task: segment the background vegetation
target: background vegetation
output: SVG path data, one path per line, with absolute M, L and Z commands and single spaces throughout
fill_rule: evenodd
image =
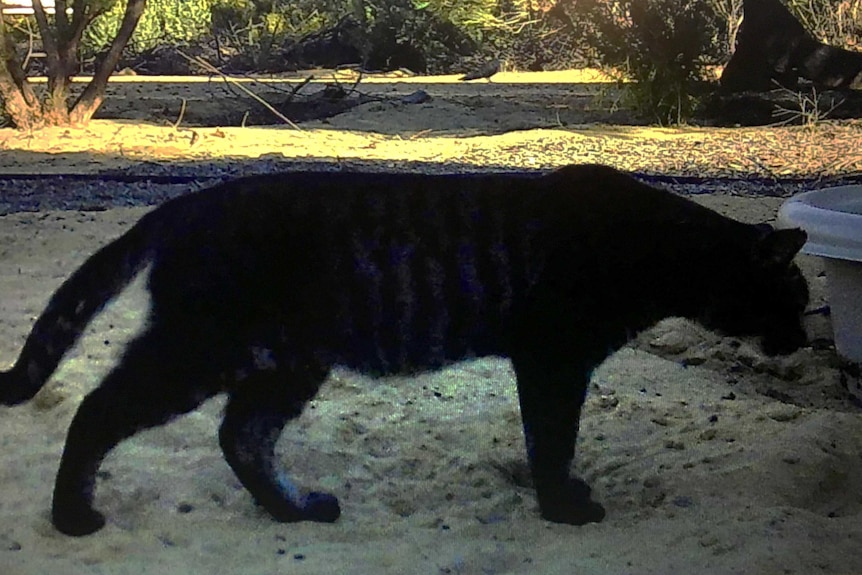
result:
M 507 69 L 542 70 L 598 65 L 626 84 L 627 103 L 662 123 L 684 122 L 696 107 L 711 66 L 728 61 L 742 18 L 742 0 L 150 0 L 117 68 L 130 67 L 138 73 L 161 73 L 145 64 L 167 48 L 194 49 L 213 64 L 234 71 L 275 71 L 341 64 L 354 64 L 370 70 L 405 68 L 424 73 L 450 73 L 476 61 L 500 58 Z M 804 25 L 821 41 L 851 49 L 858 47 L 862 33 L 862 0 L 783 0 Z M 124 14 L 127 0 L 97 0 L 109 7 L 86 29 L 80 45 L 79 70 L 91 71 L 114 38 Z M 6 17 L 6 34 L 20 50 L 31 49 L 32 18 Z M 38 62 L 29 66 L 39 72 Z
M 732 50 L 742 16 L 742 0 L 499 0 L 151 0 L 128 47 L 129 54 L 140 53 L 162 45 L 181 45 L 218 39 L 235 51 L 265 52 L 267 45 L 283 45 L 326 30 L 348 16 L 355 18 L 369 46 L 388 35 L 421 47 L 431 72 L 446 72 L 455 63 L 442 47 L 465 56 L 487 54 L 504 57 L 514 68 L 527 69 L 540 59 L 544 68 L 561 68 L 585 63 L 616 66 L 629 41 L 635 40 L 638 50 L 665 52 L 669 41 L 682 41 L 685 54 L 696 54 L 703 64 L 722 63 Z M 862 40 L 862 0 L 784 0 L 785 4 L 820 41 L 852 49 Z M 93 23 L 85 35 L 82 48 L 85 57 L 99 53 L 115 34 L 124 11 L 125 0 L 119 0 Z M 561 47 L 580 45 L 577 55 Z M 682 30 L 687 24 L 701 28 L 695 32 Z M 665 55 L 650 59 L 667 60 Z

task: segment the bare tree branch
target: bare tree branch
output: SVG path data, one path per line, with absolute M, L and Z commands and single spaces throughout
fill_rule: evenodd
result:
M 19 128 L 28 129 L 34 126 L 38 119 L 39 105 L 36 97 L 27 81 L 15 51 L 15 47 L 6 31 L 6 24 L 0 18 L 0 93 L 6 110 L 14 120 Z
M 46 13 L 41 0 L 32 0 L 34 14 L 39 30 L 46 56 L 48 69 L 49 91 L 52 91 L 52 84 L 59 75 L 59 69 L 60 65 L 58 47 L 54 35 L 48 22 Z
M 28 80 L 13 40 L 8 33 L 7 24 L 0 15 L 0 102 L 19 129 L 29 129 L 47 125 L 66 125 L 88 122 L 104 99 L 108 79 L 116 66 L 123 49 L 130 39 L 145 8 L 146 0 L 128 0 L 120 28 L 105 57 L 98 67 L 93 78 L 72 106 L 68 106 L 68 89 L 77 64 L 78 50 L 85 30 L 95 18 L 106 11 L 115 0 L 56 0 L 56 26 L 49 22 L 42 0 L 32 0 L 33 11 L 47 59 L 48 93 L 39 97 Z M 71 16 L 67 11 L 72 4 Z
M 69 25 L 69 21 L 67 11 L 67 4 L 66 0 L 55 0 L 55 18 L 57 33 L 58 37 L 62 39 L 66 36 Z
M 22 91 L 22 95 L 33 105 L 37 104 L 35 96 L 27 81 L 22 64 L 18 58 L 14 44 L 11 38 L 6 32 L 6 25 L 0 20 L 0 60 L 11 81 L 16 88 Z
M 129 41 L 146 6 L 146 0 L 128 0 L 126 10 L 120 28 L 107 53 L 95 72 L 94 77 L 72 107 L 70 118 L 71 122 L 76 124 L 88 121 L 102 103 L 108 79 L 119 61 L 123 49 Z
M 95 9 L 91 0 L 75 0 L 73 10 L 73 16 L 70 28 L 66 37 L 66 52 L 70 61 L 70 65 L 74 65 L 81 39 L 85 30 L 92 22 L 96 18 L 108 10 L 108 5 L 102 5 L 102 9 Z

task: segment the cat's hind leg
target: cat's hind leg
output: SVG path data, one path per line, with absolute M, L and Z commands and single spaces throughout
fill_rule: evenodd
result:
M 176 416 L 193 410 L 218 390 L 194 384 L 208 379 L 199 371 L 205 368 L 205 362 L 180 356 L 189 351 L 166 332 L 149 331 L 130 343 L 121 360 L 100 385 L 83 399 L 70 426 L 55 485 L 52 508 L 52 521 L 58 530 L 68 535 L 81 536 L 98 531 L 105 523 L 104 516 L 92 507 L 96 474 L 102 461 L 109 451 L 121 441 L 141 430 L 166 423 Z
M 277 520 L 283 522 L 304 521 L 334 522 L 341 515 L 338 500 L 332 495 L 317 492 L 303 493 L 293 485 L 277 463 L 274 450 L 283 427 L 287 422 L 300 414 L 306 402 L 313 397 L 326 375 L 326 370 L 292 371 L 288 373 L 275 370 L 261 370 L 254 372 L 231 389 L 219 435 L 222 449 L 226 460 L 240 481 L 262 507 Z

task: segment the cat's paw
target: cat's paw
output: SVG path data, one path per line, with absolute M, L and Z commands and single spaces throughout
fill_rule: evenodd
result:
M 104 515 L 97 511 L 89 507 L 83 508 L 59 508 L 55 506 L 52 512 L 52 522 L 58 531 L 70 536 L 85 536 L 99 531 L 106 523 Z
M 284 523 L 301 521 L 334 522 L 339 518 L 341 512 L 338 500 L 335 496 L 326 493 L 316 492 L 310 492 L 304 496 L 293 499 L 287 499 L 281 498 L 268 505 L 258 500 L 258 504 L 263 506 L 274 519 Z
M 322 522 L 335 522 L 339 517 L 341 512 L 338 500 L 335 496 L 326 493 L 316 492 L 310 492 L 304 497 L 303 512 L 308 520 Z
M 592 488 L 584 481 L 575 477 L 569 477 L 567 480 L 563 488 L 562 488 L 567 495 L 577 500 L 590 500 Z
M 599 522 L 605 517 L 606 511 L 601 504 L 591 499 L 591 487 L 585 482 L 576 478 L 570 478 L 562 485 L 553 489 L 546 489 L 539 499 L 541 516 L 548 521 L 576 525 Z
M 604 508 L 600 503 L 590 500 L 571 500 L 560 502 L 556 505 L 542 507 L 541 516 L 545 519 L 552 522 L 579 525 L 601 522 L 607 513 Z

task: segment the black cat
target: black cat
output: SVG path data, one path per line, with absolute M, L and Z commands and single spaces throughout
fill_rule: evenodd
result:
M 54 491 L 53 523 L 69 535 L 86 535 L 103 527 L 104 517 L 92 508 L 96 472 L 104 456 L 120 441 L 145 428 L 163 424 L 222 391 L 229 396 L 219 437 L 225 459 L 257 502 L 279 521 L 335 521 L 341 512 L 336 497 L 321 493 L 300 493 L 279 470 L 272 450 L 284 424 L 298 415 L 336 363 L 372 375 L 418 372 L 471 356 L 497 355 L 510 357 L 516 374 L 527 449 L 542 517 L 576 525 L 601 520 L 605 513 L 583 481 L 568 476 L 590 371 L 635 333 L 670 315 L 690 317 L 731 334 L 760 334 L 767 353 L 790 352 L 806 342 L 800 319 L 807 302 L 807 285 L 792 259 L 805 240 L 805 232 L 742 224 L 666 191 L 651 188 L 608 166 L 568 166 L 538 178 L 503 175 L 442 176 L 356 173 L 296 173 L 246 178 L 174 199 L 145 215 L 132 229 L 94 254 L 58 289 L 35 324 L 13 369 L 0 374 L 0 404 L 14 405 L 35 396 L 94 315 L 138 273 L 147 268 L 151 305 L 147 324 L 100 386 L 84 398 L 71 424 Z

